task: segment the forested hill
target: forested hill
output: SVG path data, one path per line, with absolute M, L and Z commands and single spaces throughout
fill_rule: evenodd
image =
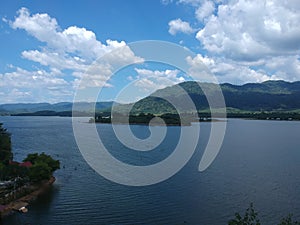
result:
M 262 83 L 250 83 L 242 85 L 236 85 L 225 83 L 220 85 L 225 101 L 228 112 L 243 112 L 268 111 L 293 112 L 300 113 L 300 81 L 296 82 L 274 81 L 267 81 Z M 189 112 L 191 109 L 186 106 L 184 94 L 178 90 L 178 86 L 185 90 L 193 101 L 198 111 L 204 111 L 208 109 L 208 102 L 200 86 L 212 97 L 216 95 L 218 88 L 218 84 L 208 83 L 198 83 L 194 81 L 188 81 L 159 90 L 147 97 L 142 99 L 135 103 L 131 112 L 134 114 L 143 113 L 161 114 L 168 113 L 176 113 L 175 109 L 163 98 L 172 99 L 178 102 L 183 102 L 181 111 Z M 59 115 L 63 112 L 64 115 L 71 115 L 72 106 L 73 104 L 69 102 L 52 104 L 47 103 L 27 104 L 4 104 L 0 105 L 0 114 L 27 113 L 33 113 L 38 111 L 37 115 Z M 96 105 L 96 112 L 104 111 L 109 112 L 113 102 L 98 102 Z M 77 108 L 82 112 L 91 112 L 95 104 L 93 103 L 82 102 Z M 119 104 L 120 113 L 128 105 L 123 105 Z
M 227 83 L 220 85 L 225 101 L 227 108 L 236 110 L 247 111 L 296 111 L 300 109 L 300 82 L 271 81 L 267 81 L 262 83 L 250 83 L 242 85 L 235 85 Z M 206 90 L 208 94 L 212 96 L 216 95 L 218 88 L 217 84 L 209 83 L 201 83 L 200 85 L 193 81 L 188 81 L 156 91 L 151 95 L 137 102 L 134 106 L 134 112 L 155 113 L 159 113 L 174 112 L 174 108 L 168 103 L 161 99 L 166 98 L 176 99 L 184 101 L 184 97 L 180 91 L 179 93 L 177 85 L 183 88 L 194 102 L 198 110 L 204 110 L 208 108 L 208 102 L 200 86 Z M 160 96 L 161 98 L 155 96 Z M 185 110 L 190 110 L 186 108 Z

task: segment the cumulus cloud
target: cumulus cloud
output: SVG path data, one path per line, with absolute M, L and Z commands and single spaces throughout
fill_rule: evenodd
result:
M 185 81 L 185 79 L 183 76 L 179 76 L 180 71 L 175 69 L 176 70 L 171 70 L 169 69 L 161 71 L 160 70 L 156 70 L 140 69 L 136 68 L 135 71 L 137 72 L 138 76 L 137 75 L 137 80 L 134 85 L 137 87 L 142 89 L 146 91 L 150 91 L 152 92 L 155 90 L 160 89 Z
M 173 35 L 176 35 L 178 32 L 187 33 L 187 34 L 195 32 L 194 31 L 194 30 L 190 25 L 188 22 L 183 21 L 180 19 L 174 19 L 176 20 L 171 20 L 168 25 L 169 25 L 169 33 Z
M 194 58 L 190 57 L 187 58 L 187 62 L 190 66 L 189 72 L 191 76 L 200 80 L 205 81 L 221 83 L 227 83 L 227 82 L 235 84 L 261 82 L 268 80 L 277 80 L 284 78 L 278 74 L 268 74 L 264 69 L 257 70 L 253 69 L 248 65 L 244 65 L 229 59 L 225 59 L 216 57 L 214 58 L 210 58 L 206 56 L 202 56 L 201 54 L 197 54 Z M 264 61 L 261 65 L 262 68 L 267 67 Z
M 15 71 L 2 74 L 0 74 L 1 79 L 0 80 L 0 87 L 4 87 L 5 86 L 21 88 L 23 87 L 26 88 L 33 88 L 37 87 L 44 88 L 48 88 L 55 87 L 61 85 L 66 85 L 67 83 L 64 79 L 55 77 L 54 75 L 43 70 L 30 71 L 17 67 Z
M 96 39 L 95 33 L 85 28 L 80 28 L 75 26 L 71 26 L 63 30 L 59 27 L 57 22 L 55 18 L 51 18 L 48 14 L 39 14 L 39 13 L 31 15 L 27 8 L 22 8 L 18 11 L 18 15 L 13 22 L 10 22 L 12 28 L 17 29 L 22 29 L 26 30 L 29 34 L 41 41 L 46 43 L 49 50 L 54 50 L 56 54 L 68 53 L 72 53 L 77 55 L 88 60 L 94 60 L 115 49 L 126 46 L 126 43 L 123 41 L 107 40 L 105 44 L 102 43 Z M 136 61 L 137 57 L 133 54 L 129 48 L 122 48 L 127 51 L 126 54 L 127 60 L 131 60 Z
M 55 18 L 51 18 L 47 13 L 39 14 L 39 13 L 31 15 L 27 8 L 22 8 L 18 11 L 18 15 L 13 22 L 10 23 L 12 28 L 17 29 L 23 29 L 31 35 L 39 40 L 39 41 L 44 42 L 48 45 L 48 47 L 52 48 L 59 52 L 75 53 L 83 57 L 93 59 L 97 58 L 110 51 L 116 48 L 121 47 L 126 45 L 124 41 L 119 42 L 117 41 L 107 40 L 105 45 L 96 39 L 95 33 L 85 28 L 81 28 L 76 26 L 71 26 L 63 30 L 59 26 Z
M 29 33 L 41 41 L 48 42 L 51 37 L 53 37 L 53 38 L 50 43 L 55 43 L 58 37 L 55 36 L 57 36 L 57 32 L 58 26 L 56 19 L 50 17 L 49 15 L 45 14 L 40 14 L 30 15 L 30 11 L 26 8 L 22 8 L 17 12 L 18 16 L 15 19 L 15 21 L 11 22 L 11 26 L 15 29 L 20 28 L 20 29 L 24 29 Z
M 83 58 L 77 57 L 76 56 L 72 57 L 67 55 L 60 54 L 56 52 L 47 50 L 48 49 L 43 49 L 42 51 L 36 50 L 32 50 L 24 51 L 22 52 L 22 56 L 27 59 L 32 61 L 37 62 L 44 66 L 49 66 L 53 68 L 55 68 L 59 70 L 68 69 L 78 70 L 82 70 L 86 69 L 84 65 L 85 65 L 85 61 Z
M 294 4 L 287 4 L 282 1 L 276 0 L 263 1 L 259 0 L 251 1 L 230 1 L 226 4 L 219 5 L 216 15 L 210 16 L 203 28 L 197 33 L 196 37 L 201 43 L 205 49 L 212 53 L 222 54 L 229 58 L 236 60 L 256 60 L 268 56 L 276 56 L 286 54 L 294 54 L 299 52 L 300 42 L 300 29 L 299 25 L 300 21 L 300 14 L 299 7 L 294 9 Z
M 300 80 L 300 66 L 299 55 L 294 55 L 290 56 L 281 56 L 270 58 L 270 59 L 266 61 L 265 65 L 266 69 L 273 72 L 276 76 L 281 78 L 282 79 L 292 81 L 296 81 Z
M 300 44 L 300 3 L 296 0 L 287 1 L 273 0 L 255 0 L 251 1 L 241 0 L 230 1 L 224 0 L 177 0 L 178 5 L 187 5 L 194 8 L 195 18 L 200 28 L 196 33 L 196 38 L 200 43 L 200 47 L 206 50 L 203 57 L 200 53 L 197 57 L 188 59 L 191 66 L 190 72 L 196 76 L 200 76 L 201 79 L 207 79 L 214 73 L 220 82 L 246 83 L 247 82 L 259 82 L 271 79 L 283 79 L 289 81 L 300 80 L 299 66 Z M 200 61 L 205 64 L 211 73 L 204 72 L 203 67 Z
M 206 18 L 212 15 L 215 10 L 215 7 L 214 2 L 210 1 L 203 1 L 200 6 L 196 9 L 195 13 L 196 17 L 199 21 L 202 21 Z
M 70 101 L 72 98 L 72 94 L 70 85 L 68 82 L 61 78 L 56 77 L 52 72 L 48 72 L 44 70 L 40 70 L 30 71 L 18 67 L 12 72 L 8 72 L 0 75 L 0 85 L 1 91 L 6 94 L 5 102 L 14 102 L 23 101 L 28 102 L 45 101 L 49 101 L 49 96 L 52 101 L 62 101 L 66 96 Z M 59 96 L 53 96 L 53 93 L 58 92 L 63 93 Z M 38 95 L 39 99 L 36 99 Z
M 40 49 L 26 50 L 22 52 L 22 57 L 35 62 L 48 69 L 44 70 L 29 71 L 18 68 L 13 72 L 1 74 L 0 87 L 4 83 L 13 87 L 38 89 L 42 87 L 55 97 L 60 93 L 63 95 L 74 93 L 75 89 L 79 86 L 81 80 L 84 76 L 84 81 L 79 88 L 94 87 L 110 87 L 110 84 L 106 83 L 114 69 L 128 64 L 143 62 L 143 59 L 135 55 L 127 44 L 123 41 L 112 40 L 108 39 L 104 44 L 98 41 L 94 32 L 82 27 L 72 26 L 62 29 L 59 25 L 56 19 L 51 17 L 45 13 L 41 13 L 31 14 L 27 8 L 21 8 L 17 13 L 17 15 L 13 21 L 8 21 L 10 25 L 13 29 L 21 29 L 45 44 Z M 68 76 L 64 73 L 68 69 Z M 11 79 L 15 79 L 13 83 Z

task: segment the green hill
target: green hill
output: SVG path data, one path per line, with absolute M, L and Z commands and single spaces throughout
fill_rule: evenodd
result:
M 225 101 L 228 114 L 234 117 L 243 117 L 247 114 L 259 112 L 292 113 L 300 114 L 300 81 L 296 82 L 274 81 L 267 81 L 262 83 L 250 83 L 242 85 L 236 85 L 225 83 L 220 85 Z M 219 85 L 211 83 L 198 83 L 194 81 L 188 81 L 156 91 L 151 95 L 131 104 L 117 104 L 117 112 L 121 113 L 125 112 L 128 107 L 132 107 L 131 114 L 149 113 L 157 115 L 166 114 L 177 114 L 176 109 L 167 99 L 172 102 L 178 102 L 176 107 L 180 112 L 189 113 L 192 111 L 192 107 L 188 106 L 186 99 L 188 93 L 188 98 L 191 99 L 198 112 L 209 114 L 209 104 L 201 88 L 213 99 L 217 96 Z M 26 115 L 51 115 L 70 116 L 73 104 L 69 102 L 63 102 L 54 104 L 44 103 L 22 104 L 4 104 L 0 105 L 0 113 L 5 114 L 19 114 L 30 113 Z M 77 106 L 78 111 L 89 115 L 95 103 L 80 102 Z M 96 112 L 105 112 L 109 113 L 113 102 L 96 102 Z M 185 90 L 185 94 L 181 90 Z M 287 119 L 290 116 L 286 115 Z
M 293 82 L 293 83 L 282 81 L 267 81 L 262 83 L 250 83 L 243 85 L 235 85 L 226 83 L 220 85 L 225 101 L 227 109 L 231 112 L 244 112 L 267 111 L 276 111 L 285 112 L 296 111 L 300 109 L 300 82 Z M 132 110 L 133 113 L 152 113 L 156 114 L 171 113 L 175 111 L 174 107 L 164 99 L 176 99 L 177 102 L 184 102 L 185 96 L 180 92 L 178 92 L 178 85 L 185 90 L 193 101 L 198 111 L 204 111 L 208 110 L 209 106 L 205 95 L 197 82 L 192 81 L 188 81 L 156 91 L 151 95 L 135 103 Z M 217 94 L 218 85 L 211 83 L 201 83 L 201 87 L 205 89 L 207 94 L 213 97 Z M 186 108 L 184 110 L 187 112 L 192 109 Z

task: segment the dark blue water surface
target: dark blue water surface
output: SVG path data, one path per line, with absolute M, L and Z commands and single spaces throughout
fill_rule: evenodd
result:
M 17 213 L 4 219 L 4 225 L 24 224 L 41 225 L 49 225 L 138 224 L 195 224 L 200 225 L 225 224 L 233 217 L 235 212 L 244 212 L 252 201 L 263 224 L 277 224 L 282 217 L 286 216 L 290 213 L 294 213 L 294 218 L 300 220 L 300 122 L 266 121 L 242 120 L 236 119 L 228 121 L 225 139 L 219 154 L 210 167 L 202 173 L 198 172 L 198 166 L 210 132 L 210 123 L 201 124 L 200 141 L 192 158 L 182 170 L 168 180 L 154 185 L 142 187 L 133 187 L 117 184 L 103 178 L 91 169 L 80 154 L 73 134 L 71 118 L 49 117 L 0 117 L 0 120 L 12 135 L 13 151 L 16 160 L 22 160 L 28 153 L 37 152 L 44 152 L 53 156 L 61 161 L 61 169 L 55 173 L 56 181 L 52 188 L 29 206 L 29 212 L 25 214 Z M 110 149 L 115 157 L 129 163 L 140 165 L 147 165 L 164 159 L 172 152 L 180 134 L 180 127 L 168 127 L 168 133 L 163 143 L 156 150 L 146 153 L 138 153 L 124 147 L 116 138 L 110 124 L 96 124 L 97 128 L 105 145 Z M 150 134 L 147 126 L 132 125 L 132 129 L 138 137 L 145 138 Z

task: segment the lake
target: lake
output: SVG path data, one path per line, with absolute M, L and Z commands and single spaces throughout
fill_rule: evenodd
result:
M 12 141 L 15 160 L 22 160 L 28 153 L 37 152 L 44 152 L 53 156 L 61 161 L 61 169 L 54 174 L 57 180 L 49 192 L 40 197 L 28 207 L 29 212 L 25 214 L 17 213 L 5 219 L 4 225 L 24 224 L 41 225 L 52 224 L 58 225 L 129 224 L 197 224 L 225 224 L 234 217 L 235 212 L 243 213 L 252 201 L 263 225 L 279 223 L 280 219 L 292 213 L 295 219 L 300 220 L 300 122 L 292 121 L 263 121 L 232 119 L 228 120 L 225 138 L 220 152 L 208 169 L 203 172 L 198 172 L 198 166 L 208 139 L 210 131 L 210 123 L 201 123 L 200 141 L 190 161 L 176 174 L 168 180 L 154 185 L 139 187 L 126 186 L 111 182 L 100 176 L 85 162 L 78 148 L 73 134 L 71 118 L 55 117 L 0 117 L 0 120 L 12 135 Z M 126 162 L 139 165 L 148 165 L 159 161 L 167 157 L 172 151 L 180 134 L 180 127 L 168 127 L 166 139 L 152 152 L 136 152 L 126 148 L 116 139 L 110 124 L 97 124 L 97 129 L 105 145 L 111 149 L 111 154 L 117 158 Z M 132 125 L 131 129 L 139 138 L 146 138 L 149 134 L 148 126 Z

